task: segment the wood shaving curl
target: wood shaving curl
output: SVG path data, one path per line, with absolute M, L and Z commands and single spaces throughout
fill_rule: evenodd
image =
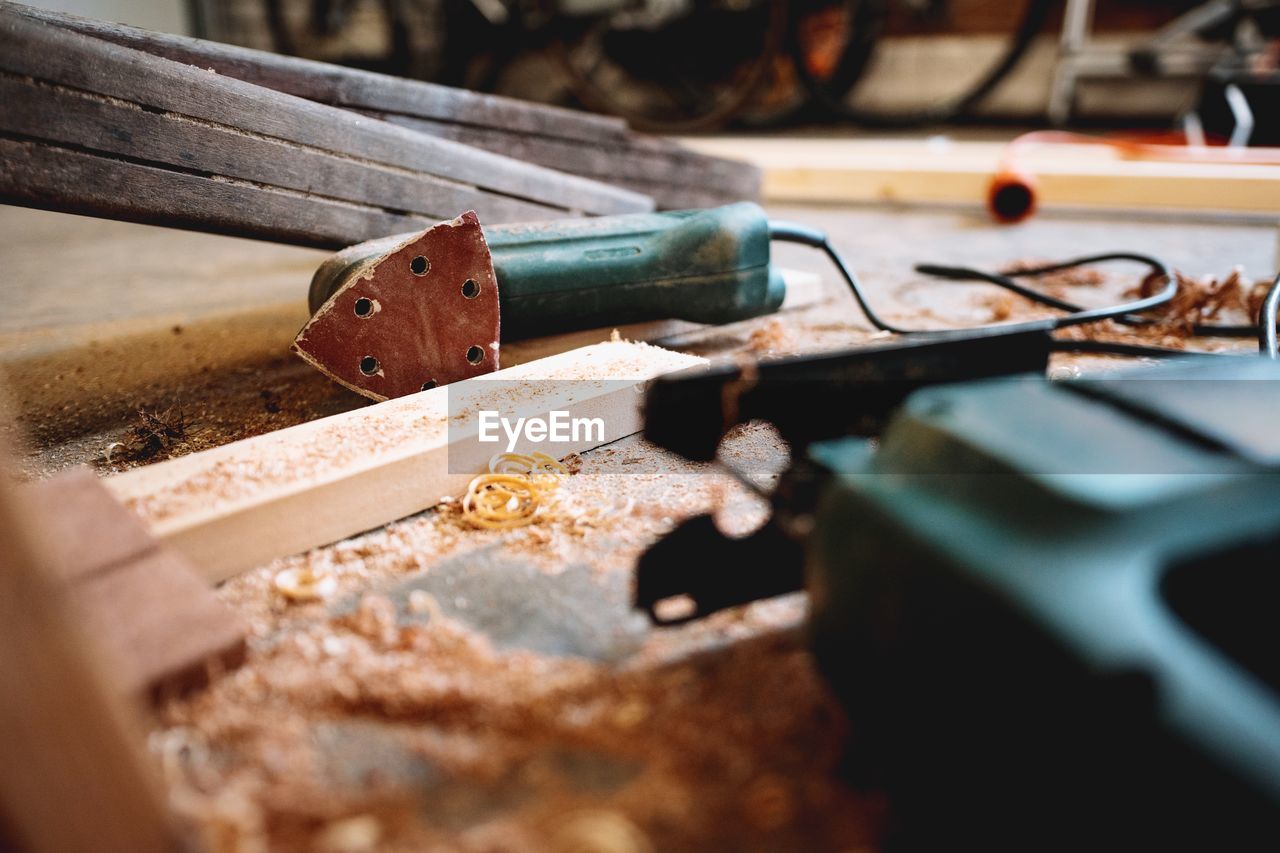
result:
M 315 571 L 306 566 L 296 566 L 282 570 L 274 576 L 273 585 L 276 591 L 291 601 L 304 602 L 321 600 L 331 595 L 336 588 L 336 580 L 327 572 Z
M 549 503 L 550 498 L 559 485 L 560 476 L 568 473 L 567 467 L 546 453 L 536 452 L 532 454 L 500 453 L 490 459 L 488 472 L 475 477 L 471 482 L 462 503 L 463 518 L 472 526 L 488 529 L 508 529 L 532 524 Z

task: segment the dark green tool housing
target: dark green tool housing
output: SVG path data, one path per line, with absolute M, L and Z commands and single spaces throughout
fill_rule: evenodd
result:
M 771 313 L 779 308 L 786 293 L 783 279 L 770 265 L 770 232 L 766 214 L 757 204 L 742 203 L 709 209 L 484 227 L 499 288 L 502 339 L 511 339 L 669 318 L 709 324 L 729 323 Z M 390 250 L 408 235 L 370 242 L 341 253 L 342 265 L 325 264 L 313 280 L 309 297 L 313 314 L 345 279 L 348 270 Z

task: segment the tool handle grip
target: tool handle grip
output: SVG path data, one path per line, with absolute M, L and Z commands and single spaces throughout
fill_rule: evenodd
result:
M 485 229 L 499 285 L 503 339 L 507 339 L 669 318 L 712 324 L 726 323 L 770 313 L 780 307 L 786 285 L 769 264 L 769 223 L 763 210 L 756 204 L 741 203 L 705 210 L 642 214 L 542 223 L 496 226 Z

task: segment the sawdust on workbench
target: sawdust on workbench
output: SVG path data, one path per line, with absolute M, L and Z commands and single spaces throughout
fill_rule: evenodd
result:
M 1238 266 L 1225 276 L 1192 277 L 1174 270 L 1178 285 L 1177 296 L 1166 304 L 1143 314 L 1152 321 L 1146 325 L 1126 325 L 1111 320 L 1063 329 L 1059 334 L 1066 339 L 1147 344 L 1166 348 L 1217 351 L 1255 348 L 1253 340 L 1196 336 L 1197 325 L 1256 325 L 1271 279 L 1250 280 Z M 1113 293 L 1116 301 L 1150 296 L 1164 286 L 1163 280 L 1151 274 L 1137 282 L 1093 267 L 1072 269 L 1027 280 L 1040 291 L 1057 298 L 1073 301 L 1089 298 L 1089 290 Z M 980 299 L 989 308 L 991 323 L 1058 313 L 1006 291 L 984 292 Z M 1041 265 L 1043 261 L 1027 260 L 1011 265 L 1002 271 L 1008 273 Z M 1097 303 L 1096 295 L 1088 304 Z
M 508 531 L 473 531 L 450 509 L 432 511 L 326 549 L 272 563 L 226 583 L 220 594 L 250 619 L 253 637 L 247 663 L 200 694 L 165 705 L 151 743 L 167 773 L 173 803 L 217 849 L 251 849 L 260 842 L 284 849 L 306 849 L 347 831 L 382 849 L 542 849 L 632 851 L 771 845 L 797 849 L 873 845 L 882 804 L 845 787 L 834 775 L 842 741 L 843 719 L 816 672 L 797 632 L 805 607 L 798 596 L 765 602 L 677 630 L 650 633 L 638 652 L 618 665 L 493 648 L 485 637 L 436 611 L 425 624 L 399 625 L 378 585 L 430 567 L 447 556 L 492 544 L 553 574 L 578 561 L 597 573 L 629 572 L 641 550 L 688 515 L 716 509 L 730 532 L 745 533 L 765 517 L 761 502 L 720 471 L 664 456 L 635 438 L 585 454 L 561 487 L 565 510 L 536 525 Z M 296 565 L 332 573 L 339 585 L 333 599 L 363 595 L 354 611 L 340 616 L 324 603 L 289 604 L 271 589 L 275 573 Z M 325 733 L 346 725 L 372 729 L 391 757 L 350 778 L 327 757 Z M 786 450 L 771 428 L 748 425 L 725 440 L 724 456 L 766 480 L 785 463 Z M 627 511 L 579 525 L 572 510 L 620 501 Z
M 6 380 L 29 454 L 20 460 L 27 477 L 43 477 L 74 464 L 88 464 L 107 474 L 206 449 L 365 405 L 368 401 L 330 381 L 287 352 L 288 343 L 301 321 L 293 308 L 272 307 L 183 324 L 147 325 L 125 334 L 104 328 L 101 339 L 92 337 L 77 346 L 50 349 L 39 341 L 6 342 L 13 349 L 0 350 L 0 373 Z M 159 412 L 177 408 L 186 416 L 185 434 L 144 459 L 108 450 L 117 444 L 129 442 L 140 411 Z

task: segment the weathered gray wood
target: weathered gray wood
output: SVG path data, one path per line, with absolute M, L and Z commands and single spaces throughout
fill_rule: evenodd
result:
M 380 236 L 424 228 L 433 220 L 390 213 L 385 210 L 252 184 L 162 169 L 29 140 L 17 140 L 0 136 L 0 202 L 134 222 L 270 240 L 320 248 L 336 248 Z
M 475 209 L 488 219 L 510 221 L 544 219 L 563 213 L 555 208 L 484 193 L 469 186 L 424 175 L 382 167 L 204 122 L 145 110 L 134 104 L 0 73 L 0 131 L 145 163 L 244 180 L 333 199 L 421 215 L 428 220 L 448 219 L 467 209 Z
M 225 75 L 323 103 L 358 110 L 429 135 L 470 145 L 525 161 L 622 186 L 653 197 L 662 208 L 675 209 L 759 198 L 760 171 L 747 163 L 696 153 L 670 140 L 630 132 L 622 120 L 467 91 L 229 45 L 153 32 L 39 10 L 24 10 L 33 17 L 160 56 L 218 71 Z
M 448 123 L 395 113 L 360 110 L 370 116 L 423 133 L 500 153 L 521 160 L 616 184 L 652 197 L 664 209 L 680 209 L 713 206 L 736 201 L 757 199 L 760 195 L 761 171 L 742 162 L 696 154 L 668 140 L 637 135 L 599 144 L 564 138 L 512 133 L 503 129 Z
M 492 193 L 539 202 L 568 211 L 592 213 L 619 213 L 652 208 L 652 202 L 643 196 L 418 133 L 327 106 L 111 43 L 28 17 L 12 4 L 0 4 L 0 69 L 165 111 L 308 147 L 334 152 L 356 159 L 469 184 Z
M 33 19 L 55 23 L 99 38 L 200 67 L 215 68 L 219 73 L 314 100 L 341 106 L 358 106 L 427 117 L 442 121 L 476 125 L 509 127 L 512 131 L 605 142 L 622 138 L 627 132 L 625 120 L 547 106 L 329 64 L 231 45 L 162 33 L 12 4 Z

